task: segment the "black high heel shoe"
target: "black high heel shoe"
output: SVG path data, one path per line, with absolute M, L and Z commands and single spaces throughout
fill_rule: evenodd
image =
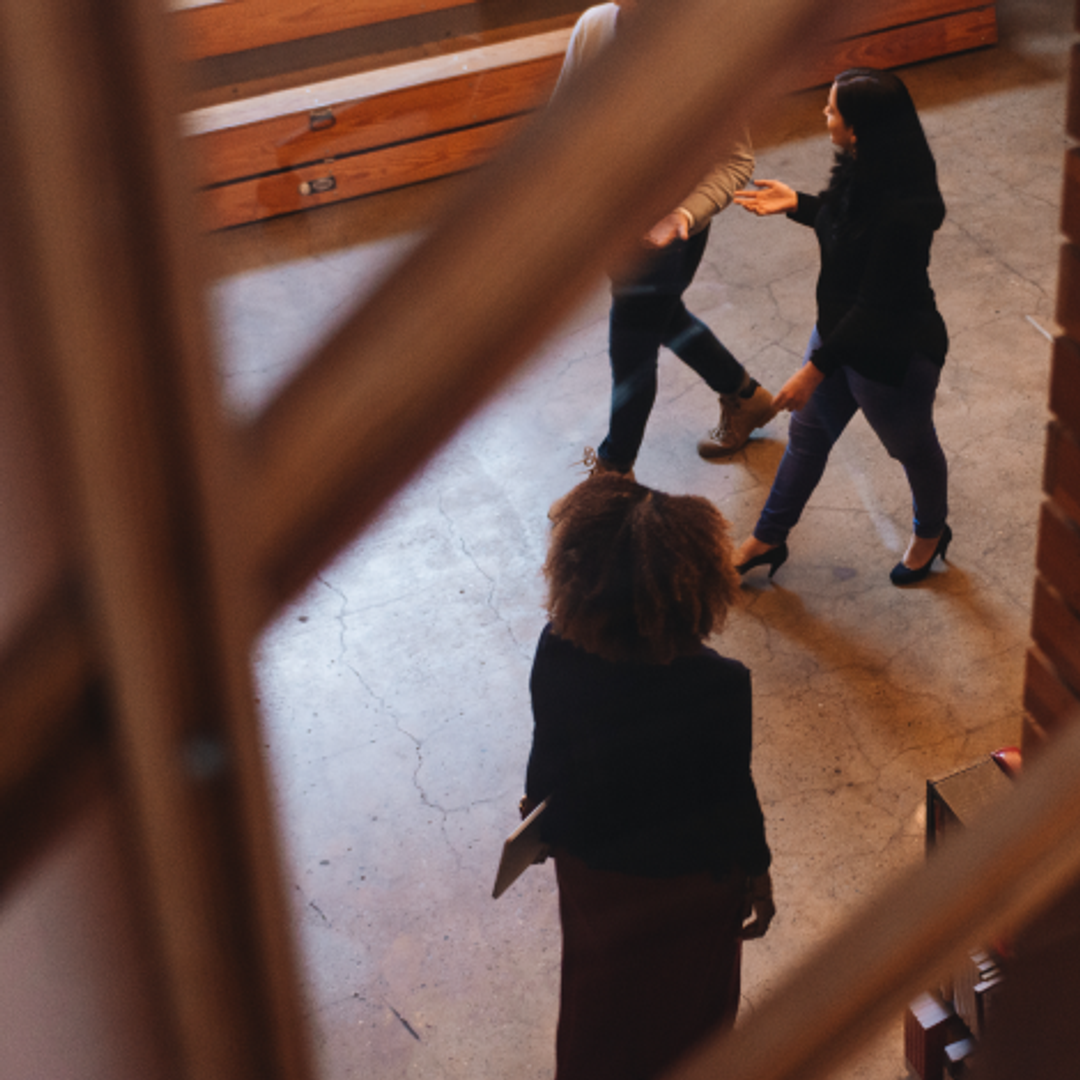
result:
M 788 557 L 789 552 L 786 542 L 782 543 L 748 559 L 735 567 L 737 573 L 743 575 L 755 567 L 766 565 L 770 567 L 768 575 L 770 580 Z
M 946 562 L 946 555 L 953 536 L 950 526 L 946 524 L 938 539 L 935 549 L 929 560 L 923 566 L 913 569 L 904 565 L 902 561 L 895 566 L 890 573 L 890 581 L 896 586 L 905 586 L 915 584 L 924 580 L 928 577 L 935 558 L 939 557 Z

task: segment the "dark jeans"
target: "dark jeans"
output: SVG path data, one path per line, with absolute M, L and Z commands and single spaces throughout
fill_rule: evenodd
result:
M 791 416 L 788 444 L 753 534 L 759 541 L 774 545 L 783 542 L 797 521 L 822 476 L 832 447 L 856 411 L 861 410 L 888 453 L 902 464 L 912 491 L 915 535 L 925 538 L 940 536 L 947 518 L 947 464 L 933 424 L 933 406 L 940 374 L 939 366 L 917 353 L 911 359 L 903 386 L 896 388 L 865 378 L 845 365 L 820 384 L 805 407 Z M 815 328 L 806 351 L 805 363 L 821 341 Z
M 624 472 L 634 466 L 657 391 L 657 369 L 660 346 L 664 345 L 701 376 L 716 393 L 731 393 L 739 389 L 745 370 L 706 325 L 688 311 L 681 296 L 691 283 L 704 252 L 709 232 L 707 228 L 684 241 L 676 240 L 669 246 L 649 254 L 643 267 L 629 280 L 613 280 L 609 330 L 609 351 L 613 381 L 609 432 L 597 451 L 600 459 Z

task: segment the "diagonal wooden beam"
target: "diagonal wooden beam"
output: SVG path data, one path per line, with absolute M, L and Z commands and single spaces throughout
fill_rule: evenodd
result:
M 0 795 L 22 784 L 39 763 L 72 737 L 79 723 L 75 710 L 92 680 L 96 667 L 91 652 L 90 636 L 84 619 L 77 617 L 78 607 L 71 586 L 57 589 L 13 639 L 0 659 L 0 717 L 4 718 L 0 739 Z

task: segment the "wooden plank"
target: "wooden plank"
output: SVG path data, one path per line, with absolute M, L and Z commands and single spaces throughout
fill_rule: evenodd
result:
M 1061 229 L 1068 239 L 1074 242 L 1080 242 L 1080 149 L 1073 147 L 1066 154 L 1063 181 L 1063 194 L 1061 216 Z M 1074 50 L 1074 57 L 1078 54 Z
M 317 92 L 312 97 L 326 103 L 273 116 L 265 121 L 208 129 L 195 140 L 199 183 L 203 186 L 243 178 L 461 128 L 531 110 L 547 99 L 561 66 L 561 53 L 518 64 L 367 97 L 358 86 L 338 86 L 337 91 L 353 97 Z M 291 107 L 296 101 L 274 103 Z
M 1059 260 L 1058 289 L 1055 316 L 1057 321 L 1074 340 L 1080 340 L 1080 247 L 1067 243 L 1062 245 Z
M 1080 533 L 1075 523 L 1070 521 L 1052 500 L 1045 500 L 1041 508 L 1036 556 L 1036 567 L 1047 583 L 1052 586 L 1073 610 L 1080 612 Z
M 170 14 L 182 58 L 186 60 L 222 55 L 451 8 L 461 6 L 464 0 L 228 0 L 223 3 L 179 10 Z
M 866 66 L 880 68 L 893 68 L 957 52 L 990 45 L 997 41 L 996 10 L 994 4 L 942 18 L 891 29 L 834 44 L 826 59 L 802 66 L 801 81 L 804 86 L 826 85 L 841 71 L 851 67 Z
M 71 735 L 75 707 L 85 693 L 94 669 L 90 655 L 88 627 L 75 614 L 76 608 L 71 591 L 64 588 L 46 601 L 0 659 L 0 754 L 0 793 L 24 781 L 38 763 Z
M 1041 726 L 1037 718 L 1030 713 L 1025 713 L 1022 721 L 1021 742 L 1021 752 L 1025 759 L 1034 760 L 1050 742 L 1051 737 L 1049 732 Z
M 1032 622 L 1032 634 L 1033 640 L 1057 671 L 1061 680 L 1075 696 L 1080 697 L 1080 621 L 1075 613 L 1067 607 L 1059 594 L 1042 577 L 1037 577 L 1034 595 Z
M 1080 435 L 1080 344 L 1066 336 L 1058 336 L 1053 347 L 1050 381 L 1049 408 L 1074 435 Z
M 566 29 L 343 78 L 194 111 L 185 117 L 185 131 L 198 137 L 199 183 L 204 186 L 255 176 L 452 129 L 535 108 L 546 99 L 556 78 L 570 30 Z M 203 199 L 206 220 L 222 227 L 341 199 L 341 194 L 321 199 L 285 197 L 283 211 L 275 208 L 289 187 L 283 182 L 274 189 L 274 200 L 252 199 L 250 183 L 243 192 Z M 929 36 L 926 26 L 904 27 L 904 52 L 892 55 L 891 62 L 902 63 L 936 54 L 945 39 L 955 45 L 955 33 L 969 33 L 971 19 L 980 20 L 995 10 L 985 5 L 953 19 L 952 30 L 937 24 Z M 955 6 L 957 0 L 902 0 L 884 7 L 859 8 L 855 26 L 924 18 Z M 894 49 L 893 31 L 887 41 L 879 35 L 838 44 L 827 66 L 808 76 L 810 82 L 831 79 L 820 72 L 866 61 L 866 51 Z M 237 216 L 244 204 L 255 210 L 255 217 Z M 357 186 L 351 194 L 367 194 L 379 188 Z M 471 153 L 459 168 L 465 169 L 476 163 Z M 394 186 L 412 181 L 395 173 Z M 431 178 L 431 173 L 422 169 L 415 179 Z M 296 177 L 296 192 L 308 178 Z M 447 162 L 439 176 L 454 171 Z
M 1045 654 L 1033 645 L 1026 653 L 1023 701 L 1024 707 L 1036 722 L 1042 738 L 1057 731 L 1065 724 L 1075 721 L 1080 701 L 1064 683 Z
M 1080 141 L 1080 98 L 1078 91 L 1080 87 L 1080 45 L 1072 44 L 1069 55 L 1069 82 L 1070 92 L 1067 97 L 1066 106 L 1066 131 L 1074 139 Z
M 216 229 L 290 213 L 325 204 L 440 177 L 481 165 L 523 124 L 523 119 L 511 119 L 351 156 L 282 173 L 207 189 L 199 193 L 202 227 Z
M 0 789 L 0 894 L 11 887 L 37 856 L 75 816 L 87 808 L 102 785 L 108 783 L 117 797 L 117 771 L 110 767 L 105 725 L 86 697 L 62 719 L 55 714 L 50 718 L 53 728 L 63 726 L 65 737 L 47 747 L 22 776 Z
M 230 0 L 226 2 L 175 11 L 173 15 L 184 59 L 215 56 L 403 18 L 474 3 L 478 0 Z M 964 0 L 886 0 L 851 8 L 843 27 L 843 36 L 847 38 L 961 12 L 978 6 Z
M 902 0 L 878 0 L 874 2 L 861 5 L 850 14 L 844 26 L 844 39 L 852 38 L 883 30 L 958 14 L 987 6 L 984 0 Z
M 1063 512 L 1075 521 L 1080 523 L 1080 440 L 1055 420 L 1048 425 L 1047 445 L 1043 480 L 1045 493 L 1055 500 Z
M 189 111 L 183 118 L 183 134 L 199 135 L 285 116 L 332 108 L 414 87 L 418 87 L 545 58 L 561 58 L 571 34 L 568 27 L 413 61 L 312 82 L 305 85 L 212 105 Z

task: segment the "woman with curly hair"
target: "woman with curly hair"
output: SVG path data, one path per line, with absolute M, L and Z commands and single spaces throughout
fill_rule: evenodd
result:
M 904 555 L 889 576 L 894 585 L 905 586 L 925 580 L 936 557 L 945 558 L 953 534 L 947 522 L 947 464 L 935 430 L 932 410 L 949 340 L 928 275 L 932 240 L 946 216 L 933 157 L 908 89 L 895 73 L 856 67 L 837 76 L 824 109 L 827 129 L 837 152 L 830 183 L 820 195 L 807 195 L 777 180 L 755 180 L 756 190 L 735 194 L 735 201 L 760 216 L 782 213 L 815 230 L 822 257 L 816 292 L 818 315 L 802 366 L 775 397 L 774 406 L 792 411 L 788 445 L 752 536 L 741 545 L 736 561 L 741 572 L 766 564 L 773 575 L 787 557 L 787 538 L 823 474 L 832 447 L 856 412 L 861 410 L 889 454 L 903 465 L 912 493 L 913 533 Z
M 707 499 L 656 492 L 618 474 L 603 473 L 586 480 L 553 507 L 550 550 L 545 566 L 550 621 L 541 634 L 530 680 L 535 725 L 523 811 L 550 796 L 543 837 L 552 847 L 559 890 L 563 946 L 556 1080 L 644 1080 L 657 1075 L 715 1026 L 733 1024 L 739 1000 L 741 940 L 763 935 L 774 913 L 763 817 L 751 773 L 751 693 L 749 672 L 741 663 L 722 657 L 702 642 L 720 629 L 739 591 L 726 520 Z

